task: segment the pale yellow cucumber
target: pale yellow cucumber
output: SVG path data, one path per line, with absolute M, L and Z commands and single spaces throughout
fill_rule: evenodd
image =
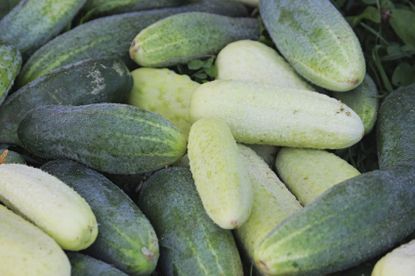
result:
M 415 275 L 415 240 L 413 240 L 406 244 L 402 245 L 386 255 L 377 262 L 372 273 L 372 276 L 411 276 Z

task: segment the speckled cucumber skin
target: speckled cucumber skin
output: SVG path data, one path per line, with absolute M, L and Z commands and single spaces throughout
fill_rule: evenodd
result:
M 85 4 L 86 0 L 21 0 L 18 5 L 11 10 L 0 22 L 0 41 L 15 45 L 21 52 L 25 53 L 34 51 L 56 35 L 67 25 L 81 8 Z
M 23 146 L 35 155 L 48 159 L 71 159 L 103 172 L 115 174 L 135 174 L 157 170 L 176 161 L 184 154 L 186 147 L 186 140 L 177 128 L 159 115 L 141 110 L 135 107 L 121 104 L 104 104 L 85 105 L 77 107 L 71 106 L 47 106 L 31 111 L 20 124 L 18 131 L 19 138 Z
M 231 42 L 243 39 L 258 39 L 260 34 L 259 25 L 256 19 L 248 18 L 234 18 L 213 14 L 197 12 L 190 12 L 188 13 L 174 15 L 159 21 L 143 30 L 134 38 L 130 50 L 130 57 L 140 65 L 147 67 L 164 67 L 187 62 L 197 58 L 205 57 L 216 54 L 224 47 Z
M 18 125 L 27 113 L 31 110 L 46 105 L 80 105 L 104 102 L 122 102 L 126 100 L 131 89 L 133 81 L 129 73 L 128 69 L 123 62 L 115 60 L 87 60 L 59 68 L 59 69 L 24 86 L 10 96 L 0 108 L 0 123 L 1 127 L 0 138 L 0 142 L 5 143 L 19 144 L 17 133 Z
M 160 241 L 160 255 L 159 267 L 163 275 L 229 275 L 242 276 L 243 272 L 239 254 L 231 232 L 220 228 L 210 220 L 203 207 L 194 185 L 190 171 L 183 168 L 169 168 L 158 172 L 146 182 L 139 198 L 139 204 L 143 211 L 149 218 L 155 229 Z
M 358 86 L 364 79 L 366 67 L 361 47 L 355 34 L 347 22 L 331 3 L 326 0 L 261 0 L 260 5 L 260 14 L 271 37 L 279 50 L 300 75 L 317 85 L 333 91 L 348 91 Z
M 9 91 L 13 85 L 14 81 L 18 74 L 20 70 L 22 63 L 22 58 L 20 52 L 15 48 L 11 46 L 7 45 L 0 45 L 0 105 L 2 104 L 6 97 Z
M 88 202 L 96 216 L 100 231 L 97 239 L 91 247 L 87 249 L 89 254 L 99 259 L 109 263 L 126 272 L 133 275 L 148 275 L 154 270 L 159 256 L 158 240 L 153 228 L 148 220 L 131 199 L 114 184 L 101 174 L 78 163 L 71 161 L 53 161 L 41 166 L 43 170 L 57 177 L 71 187 L 77 192 Z
M 71 275 L 88 276 L 97 276 L 95 275 L 104 276 L 126 276 L 128 275 L 109 264 L 103 262 L 87 255 L 81 254 L 82 253 L 67 252 L 71 265 Z

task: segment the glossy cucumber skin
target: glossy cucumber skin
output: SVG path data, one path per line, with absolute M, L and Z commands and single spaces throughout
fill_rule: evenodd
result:
M 11 46 L 7 45 L 0 45 L 0 107 L 5 99 L 9 91 L 13 85 L 14 81 L 18 74 L 21 68 L 22 62 L 22 58 L 20 52 L 15 48 Z
M 159 267 L 163 275 L 229 275 L 242 276 L 243 274 L 240 258 L 231 232 L 220 228 L 213 223 L 205 212 L 194 185 L 190 171 L 183 168 L 169 168 L 158 172 L 146 182 L 139 198 L 139 205 L 150 220 L 155 229 L 160 241 L 160 255 Z
M 127 276 L 127 274 L 117 269 L 111 265 L 98 260 L 86 255 L 80 253 L 68 252 L 67 254 L 69 258 L 71 265 L 71 275 L 90 276 L 97 276 L 95 275 L 104 276 Z
M 157 237 L 149 221 L 131 199 L 114 184 L 101 174 L 78 163 L 71 161 L 51 161 L 42 166 L 43 170 L 57 177 L 71 187 L 83 197 L 88 202 L 96 216 L 100 231 L 97 239 L 87 252 L 98 259 L 105 261 L 130 274 L 139 275 L 150 274 L 155 268 L 159 255 L 159 251 Z
M 196 12 L 187 13 L 174 15 L 153 24 L 141 31 L 134 39 L 130 49 L 130 57 L 140 65 L 147 67 L 164 67 L 188 62 L 194 59 L 201 58 L 216 54 L 224 47 L 231 42 L 243 39 L 258 39 L 260 34 L 259 25 L 256 19 L 248 18 L 234 18 L 215 14 Z
M 122 102 L 126 100 L 131 89 L 132 85 L 132 79 L 127 68 L 122 61 L 116 60 L 86 60 L 78 63 L 65 66 L 24 86 L 10 96 L 0 108 L 0 124 L 2 127 L 0 134 L 0 142 L 6 143 L 19 144 L 17 133 L 18 126 L 28 112 L 33 109 L 46 105 L 80 105 L 104 102 Z
M 0 24 L 0 41 L 14 45 L 23 53 L 32 52 L 34 51 L 56 35 L 67 25 L 81 8 L 85 4 L 86 0 L 61 0 L 57 1 L 51 0 L 21 0 L 18 5 L 11 10 L 6 16 L 1 19 Z
M 300 75 L 317 85 L 333 91 L 348 91 L 358 86 L 364 79 L 366 69 L 365 62 L 359 41 L 348 23 L 330 2 L 326 0 L 263 0 L 260 4 L 260 14 L 271 37 L 279 50 Z
M 81 106 L 47 106 L 31 111 L 20 124 L 18 131 L 19 138 L 25 148 L 36 155 L 48 159 L 71 159 L 103 172 L 118 174 L 137 174 L 156 170 L 173 163 L 184 154 L 186 146 L 186 140 L 177 128 L 159 115 L 141 110 L 135 107 L 121 104 L 108 104 L 104 103 Z

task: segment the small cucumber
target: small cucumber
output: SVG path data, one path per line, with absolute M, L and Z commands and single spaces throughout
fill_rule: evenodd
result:
M 130 50 L 130 57 L 140 65 L 147 67 L 164 67 L 188 62 L 194 59 L 208 56 L 216 54 L 224 47 L 231 42 L 243 39 L 258 39 L 260 34 L 259 25 L 256 19 L 248 18 L 234 18 L 213 14 L 197 12 L 190 12 L 188 13 L 178 14 L 159 21 L 142 30 L 133 40 Z
M 14 81 L 20 70 L 22 63 L 22 58 L 20 52 L 15 48 L 11 46 L 5 45 L 0 45 L 0 105 L 2 104 L 6 97 L 9 91 L 13 85 Z
M 78 276 L 76 275 L 83 276 L 128 276 L 125 273 L 108 264 L 93 258 L 87 255 L 82 254 L 78 253 L 68 252 L 67 254 L 69 258 L 71 265 L 71 275 Z
M 189 136 L 188 155 L 190 163 L 190 167 L 195 183 L 198 192 L 207 213 L 212 220 L 221 227 L 225 229 L 233 229 L 242 225 L 248 218 L 251 210 L 252 202 L 251 184 L 246 171 L 245 165 L 242 160 L 238 151 L 237 145 L 228 126 L 223 121 L 214 119 L 201 119 L 192 125 Z
M 402 245 L 386 255 L 377 262 L 372 273 L 372 276 L 393 276 L 397 275 L 402 276 L 413 276 L 415 273 L 415 240 L 413 240 L 406 244 Z

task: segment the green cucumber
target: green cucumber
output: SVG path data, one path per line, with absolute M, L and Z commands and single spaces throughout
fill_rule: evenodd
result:
M 87 255 L 82 254 L 78 253 L 68 252 L 67 254 L 69 258 L 71 265 L 71 275 L 88 276 L 97 276 L 95 275 L 104 276 L 128 276 L 124 273 L 111 265 L 93 258 Z
M 73 161 L 53 161 L 41 166 L 43 170 L 57 177 L 71 187 L 83 197 L 90 205 L 93 211 L 96 216 L 100 232 L 97 239 L 92 246 L 88 249 L 88 253 L 97 258 L 114 265 L 116 267 L 130 274 L 139 275 L 150 274 L 155 268 L 159 255 L 159 251 L 157 237 L 150 223 L 140 210 L 131 199 L 114 184 L 101 174 Z
M 358 86 L 364 79 L 366 70 L 365 61 L 359 41 L 348 23 L 330 1 L 324 0 L 263 0 L 260 4 L 260 13 L 266 28 L 278 49 L 299 74 L 311 82 L 321 87 L 335 91 L 348 91 Z
M 121 104 L 92 104 L 78 107 L 72 106 L 47 106 L 31 111 L 20 124 L 18 131 L 19 139 L 27 150 L 40 157 L 48 159 L 72 159 L 93 168 L 104 172 L 116 174 L 137 174 L 156 170 L 173 163 L 183 155 L 186 149 L 186 139 L 177 128 L 157 114 L 141 110 L 135 107 Z
M 4 17 L 0 20 L 0 41 L 16 46 L 23 53 L 29 53 L 34 51 L 59 33 L 73 18 L 86 2 L 86 0 L 23 0 Z
M 159 21 L 142 30 L 133 40 L 130 50 L 130 57 L 140 65 L 147 67 L 164 67 L 188 62 L 194 59 L 205 57 L 216 54 L 224 47 L 228 44 L 234 41 L 244 39 L 258 39 L 260 34 L 259 25 L 256 19 L 248 18 L 234 18 L 207 13 L 195 12 L 178 14 Z
M 33 109 L 46 105 L 80 105 L 104 102 L 122 102 L 126 100 L 131 89 L 132 85 L 132 79 L 127 68 L 121 61 L 105 60 L 89 60 L 65 66 L 55 71 L 24 86 L 10 96 L 0 108 L 0 124 L 2 129 L 0 133 L 0 142 L 19 144 L 17 133 L 18 126 L 28 112 Z
M 290 217 L 274 229 L 261 243 L 254 253 L 256 263 L 263 273 L 273 275 L 322 275 L 352 267 L 386 251 L 412 233 L 415 228 L 415 167 L 401 166 L 393 170 L 369 172 L 345 181 L 333 187 L 312 203 L 299 212 Z
M 378 148 L 379 164 L 380 168 L 398 167 L 402 164 L 415 164 L 415 125 L 414 121 L 415 115 L 415 84 L 409 85 L 411 86 L 404 87 L 392 92 L 383 102 L 379 111 L 377 139 Z
M 14 81 L 18 74 L 20 70 L 22 63 L 22 58 L 20 52 L 15 48 L 11 46 L 5 45 L 0 45 L 0 105 L 2 104 L 6 97 L 9 91 L 13 85 Z
M 282 88 L 259 83 L 236 81 L 216 81 L 203 84 L 193 93 L 190 113 L 193 120 L 209 117 L 222 119 L 227 122 L 235 138 L 239 142 L 250 144 L 259 144 L 325 149 L 346 148 L 356 143 L 362 138 L 364 130 L 362 122 L 355 112 L 340 102 L 325 95 L 312 91 Z
M 4 16 L 18 4 L 20 0 L 0 0 L 0 19 Z
M 24 159 L 21 155 L 16 152 L 10 150 L 6 147 L 0 146 L 0 164 L 24 164 L 26 163 Z
M 379 96 L 378 91 L 376 85 L 370 76 L 366 75 L 365 79 L 361 85 L 355 89 L 349 92 L 345 93 L 333 93 L 334 97 L 341 101 L 354 110 L 359 116 L 362 120 L 365 130 L 365 134 L 368 134 L 373 128 L 376 122 L 379 103 Z
M 190 170 L 182 168 L 169 168 L 158 172 L 146 182 L 139 198 L 139 204 L 143 211 L 149 218 L 155 229 L 160 241 L 160 258 L 159 265 L 162 275 L 227 275 L 242 276 L 243 272 L 239 254 L 231 232 L 223 229 L 214 224 L 207 215 L 195 188 Z

